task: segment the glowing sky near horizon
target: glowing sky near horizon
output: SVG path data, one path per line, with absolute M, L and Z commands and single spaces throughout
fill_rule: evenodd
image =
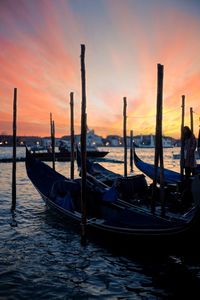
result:
M 44 136 L 49 135 L 49 115 L 52 111 L 57 137 L 70 133 L 70 116 L 69 93 L 74 91 L 75 133 L 80 134 L 81 87 L 80 58 L 80 44 L 86 44 L 86 72 L 87 114 L 88 127 L 94 129 L 97 134 L 104 136 L 111 134 L 122 134 L 123 97 L 127 97 L 127 130 L 133 130 L 135 134 L 155 133 L 155 125 L 157 82 L 157 63 L 164 64 L 163 122 L 163 134 L 176 137 L 180 137 L 181 107 L 181 96 L 186 95 L 186 124 L 190 126 L 190 107 L 193 107 L 195 134 L 198 132 L 200 112 L 200 40 L 199 36 L 200 20 L 200 1 L 190 0 L 59 0 L 0 0 L 0 63 L 1 67 L 0 78 L 0 133 L 12 134 L 12 111 L 14 86 L 18 91 L 18 109 L 17 113 L 18 135 L 35 135 Z

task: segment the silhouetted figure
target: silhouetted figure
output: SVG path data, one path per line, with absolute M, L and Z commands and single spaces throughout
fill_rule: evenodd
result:
M 66 142 L 65 144 L 61 139 L 59 146 L 59 151 L 63 153 L 64 152 L 69 152 L 69 150 L 67 148 Z
M 189 179 L 190 176 L 195 174 L 196 162 L 195 155 L 195 151 L 197 146 L 196 139 L 190 128 L 187 126 L 186 125 L 183 129 L 183 134 L 184 152 L 184 158 L 183 167 L 185 171 L 185 176 L 186 180 Z
M 198 140 L 197 145 L 198 155 L 200 159 L 200 129 L 199 127 Z

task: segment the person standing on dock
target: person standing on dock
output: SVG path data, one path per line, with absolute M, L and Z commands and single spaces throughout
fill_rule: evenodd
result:
M 190 128 L 188 126 L 184 126 L 183 130 L 183 134 L 184 152 L 184 158 L 183 167 L 185 171 L 185 175 L 186 181 L 192 174 L 192 177 L 195 173 L 196 166 L 195 151 L 197 146 L 196 139 Z

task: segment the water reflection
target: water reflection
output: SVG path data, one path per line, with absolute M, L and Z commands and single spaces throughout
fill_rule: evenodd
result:
M 177 252 L 174 256 L 160 253 L 158 248 L 157 253 L 151 253 L 146 249 L 140 253 L 133 252 L 128 254 L 101 245 L 90 239 L 85 248 L 80 245 L 80 225 L 72 226 L 69 220 L 65 223 L 49 211 L 27 177 L 24 165 L 21 161 L 17 166 L 17 208 L 16 215 L 17 227 L 11 225 L 12 217 L 10 212 L 11 202 L 11 178 L 12 166 L 8 163 L 1 164 L 0 173 L 1 182 L 0 199 L 1 210 L 0 215 L 0 298 L 5 299 L 92 299 L 98 298 L 103 299 L 177 299 L 186 295 L 191 300 L 195 293 L 199 296 L 200 263 L 199 254 L 193 255 L 179 255 Z M 179 161 L 172 162 L 172 149 L 165 149 L 165 166 L 177 171 L 179 170 Z M 152 164 L 154 155 L 152 149 L 137 149 L 138 156 Z M 111 148 L 107 158 L 123 160 L 123 148 Z M 64 175 L 69 177 L 70 162 L 62 163 L 56 161 L 56 169 Z M 123 164 L 102 162 L 102 165 L 118 173 L 123 174 Z M 79 176 L 76 168 L 75 176 Z M 138 173 L 135 167 L 133 172 Z

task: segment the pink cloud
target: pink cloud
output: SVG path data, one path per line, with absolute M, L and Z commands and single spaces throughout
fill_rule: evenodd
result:
M 0 34 L 1 49 L 0 54 L 1 73 L 0 88 L 2 103 L 0 108 L 1 120 L 0 127 L 5 128 L 12 121 L 12 112 L 13 88 L 18 87 L 18 108 L 19 130 L 23 132 L 48 135 L 49 129 L 49 113 L 52 112 L 57 126 L 58 135 L 69 133 L 69 95 L 70 91 L 75 91 L 75 117 L 76 129 L 80 130 L 80 106 L 81 100 L 80 77 L 80 41 L 86 41 L 87 110 L 88 116 L 88 125 L 104 135 L 111 133 L 122 133 L 122 98 L 127 96 L 128 106 L 128 130 L 133 129 L 135 133 L 151 133 L 155 131 L 155 121 L 157 78 L 157 63 L 164 64 L 164 97 L 163 132 L 179 136 L 180 118 L 180 103 L 182 94 L 186 95 L 187 105 L 193 107 L 198 113 L 199 107 L 199 76 L 200 40 L 198 39 L 200 22 L 188 13 L 175 7 L 164 6 L 142 6 L 136 1 L 108 1 L 104 2 L 107 20 L 102 14 L 101 26 L 97 28 L 97 24 L 90 22 L 96 18 L 86 15 L 82 15 L 70 7 L 68 2 L 64 1 L 45 1 L 35 2 L 28 5 L 26 1 L 20 1 L 20 5 L 14 7 L 12 1 L 7 0 L 5 6 L 0 8 L 0 23 L 4 26 L 5 32 Z M 37 21 L 35 14 L 38 10 Z

